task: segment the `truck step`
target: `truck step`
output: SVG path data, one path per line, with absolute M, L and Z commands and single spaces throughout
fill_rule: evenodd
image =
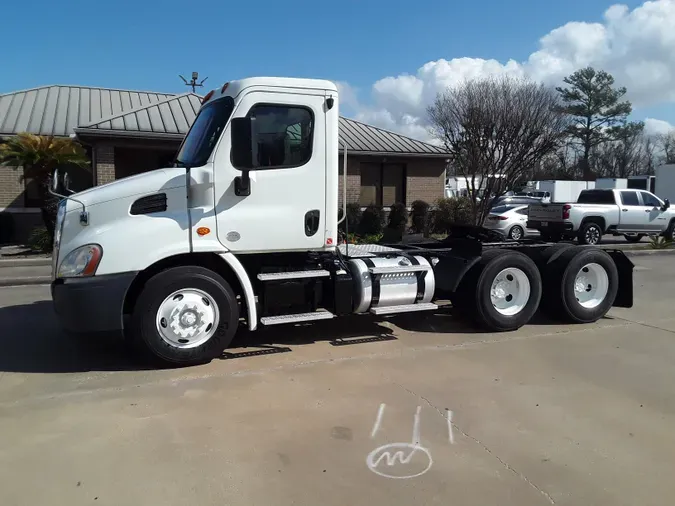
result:
M 373 275 L 398 274 L 403 273 L 410 273 L 423 272 L 431 270 L 431 267 L 426 265 L 410 265 L 408 266 L 379 267 L 374 267 L 369 269 L 369 272 Z
M 291 271 L 264 273 L 259 273 L 257 276 L 258 280 L 263 281 L 272 281 L 307 278 L 326 277 L 330 276 L 330 272 L 323 269 L 318 269 L 316 270 Z
M 271 316 L 264 317 L 260 318 L 260 323 L 266 326 L 281 324 L 332 319 L 336 316 L 332 313 L 325 310 L 320 310 L 318 311 L 305 313 Z
M 400 313 L 412 312 L 429 310 L 433 310 L 438 308 L 437 304 L 431 303 L 419 303 L 415 304 L 410 304 L 394 306 L 378 307 L 371 308 L 370 311 L 372 314 L 379 315 L 395 314 Z

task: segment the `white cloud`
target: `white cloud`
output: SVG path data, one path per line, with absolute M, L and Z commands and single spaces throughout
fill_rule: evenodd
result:
M 539 40 L 539 49 L 522 62 L 511 60 L 505 63 L 494 60 L 467 58 L 441 59 L 429 62 L 420 67 L 414 75 L 408 74 L 386 77 L 373 84 L 371 106 L 360 105 L 358 117 L 380 126 L 423 139 L 427 139 L 426 108 L 433 100 L 437 93 L 468 79 L 505 74 L 520 77 L 526 77 L 553 84 L 559 84 L 563 78 L 581 67 L 590 65 L 607 71 L 614 75 L 617 85 L 628 87 L 628 97 L 637 108 L 675 101 L 675 0 L 656 0 L 646 2 L 632 11 L 625 5 L 614 5 L 607 9 L 602 23 L 570 22 L 549 32 Z M 652 125 L 659 121 L 651 119 Z
M 648 135 L 653 135 L 664 134 L 672 131 L 675 127 L 670 123 L 666 121 L 652 118 L 647 118 L 644 120 L 645 126 L 645 133 Z

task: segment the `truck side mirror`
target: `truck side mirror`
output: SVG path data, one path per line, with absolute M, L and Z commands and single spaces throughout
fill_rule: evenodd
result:
M 235 168 L 243 171 L 252 170 L 253 166 L 252 122 L 250 117 L 241 117 L 239 118 L 233 118 L 230 125 L 231 133 L 231 162 Z
M 664 210 L 666 210 L 670 208 L 670 203 L 669 199 L 666 198 L 664 201 L 663 211 Z

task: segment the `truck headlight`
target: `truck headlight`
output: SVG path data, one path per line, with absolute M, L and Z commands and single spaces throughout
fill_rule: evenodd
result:
M 82 277 L 94 275 L 101 260 L 103 251 L 100 245 L 94 244 L 88 244 L 80 247 L 70 252 L 64 259 L 60 265 L 58 271 L 58 277 L 62 278 L 67 277 Z

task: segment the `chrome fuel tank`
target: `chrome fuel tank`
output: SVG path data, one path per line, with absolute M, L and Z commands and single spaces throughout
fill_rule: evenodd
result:
M 349 263 L 354 285 L 354 313 L 366 313 L 370 308 L 396 306 L 419 303 L 427 303 L 431 301 L 435 290 L 435 280 L 432 268 L 428 261 L 420 256 L 409 256 L 379 257 L 374 256 L 349 259 Z

